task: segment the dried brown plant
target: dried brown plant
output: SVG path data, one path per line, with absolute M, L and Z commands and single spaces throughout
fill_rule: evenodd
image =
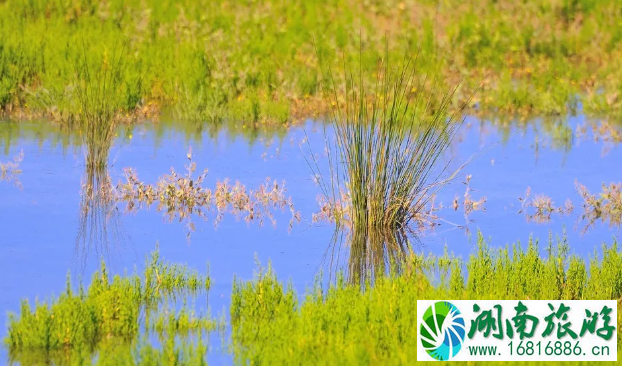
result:
M 581 230 L 584 235 L 589 229 L 594 227 L 597 221 L 606 222 L 612 228 L 622 226 L 622 183 L 611 183 L 607 185 L 603 183 L 601 192 L 593 194 L 582 184 L 575 180 L 575 186 L 577 191 L 583 200 L 582 207 L 582 213 L 577 219 L 577 226 L 582 226 Z M 562 216 L 567 216 L 573 213 L 574 209 L 574 205 L 570 199 L 566 200 L 564 206 L 556 206 L 551 198 L 540 193 L 531 199 L 531 189 L 528 187 L 524 198 L 518 197 L 522 203 L 520 213 L 525 213 L 528 221 L 540 223 L 546 223 L 550 222 L 554 214 L 558 214 Z
M 120 200 L 126 202 L 126 212 L 134 212 L 144 207 L 149 207 L 157 201 L 157 211 L 165 213 L 165 217 L 170 221 L 177 219 L 187 221 L 188 235 L 195 230 L 195 225 L 190 218 L 194 215 L 207 221 L 211 213 L 214 217 L 214 225 L 217 226 L 226 214 L 231 214 L 238 219 L 243 218 L 247 223 L 256 222 L 261 226 L 267 219 L 276 227 L 276 221 L 272 211 L 289 209 L 291 213 L 289 228 L 301 220 L 300 213 L 295 210 L 291 197 L 286 197 L 286 190 L 284 181 L 280 184 L 275 180 L 268 179 L 256 189 L 248 189 L 238 181 L 232 185 L 228 179 L 217 182 L 213 190 L 202 186 L 207 176 L 207 169 L 197 176 L 192 176 L 196 170 L 196 163 L 192 161 L 191 151 L 187 155 L 190 162 L 186 167 L 186 173 L 182 175 L 171 168 L 171 173 L 162 176 L 155 185 L 146 184 L 140 181 L 132 168 L 125 168 L 125 183 L 118 186 Z
M 550 197 L 543 194 L 536 194 L 532 199 L 531 194 L 531 189 L 529 186 L 525 193 L 525 197 L 519 197 L 519 201 L 521 201 L 521 209 L 518 214 L 525 213 L 528 222 L 547 223 L 551 221 L 553 214 L 558 214 L 562 216 L 569 215 L 573 212 L 574 208 L 571 200 L 567 199 L 563 207 L 561 206 L 555 206 L 554 202 Z
M 463 196 L 464 197 L 463 204 L 464 214 L 466 218 L 474 211 L 480 210 L 485 211 L 484 203 L 486 202 L 486 198 L 487 197 L 483 196 L 478 200 L 473 199 L 470 193 L 474 190 L 470 186 L 470 182 L 472 175 L 466 175 L 466 187 L 465 192 Z M 458 206 L 458 198 L 456 197 L 453 204 L 454 210 L 457 210 Z
M 22 150 L 19 154 L 13 157 L 13 160 L 6 163 L 0 163 L 0 181 L 6 181 L 11 183 L 15 186 L 21 190 L 22 186 L 20 181 L 17 176 L 17 174 L 21 173 L 19 166 L 23 160 L 24 155 Z
M 320 210 L 312 214 L 312 223 L 330 222 L 333 223 L 349 232 L 351 229 L 351 219 L 352 211 L 350 197 L 348 193 L 342 190 L 339 200 L 335 201 L 331 199 L 327 199 L 325 195 L 321 194 L 317 196 L 317 202 Z M 435 205 L 435 197 L 431 197 L 427 205 L 421 211 L 416 213 L 413 217 L 413 225 L 409 226 L 410 233 L 416 236 L 420 236 L 431 231 L 439 225 L 439 216 L 435 213 L 443 207 Z
M 349 230 L 351 223 L 351 203 L 348 193 L 342 190 L 340 194 L 340 199 L 336 201 L 328 200 L 325 195 L 318 195 L 317 200 L 320 210 L 312 215 L 312 220 L 314 223 L 323 222 L 332 222 Z M 448 208 L 441 203 L 436 205 L 436 196 L 432 196 L 424 209 L 417 213 L 414 217 L 411 233 L 420 236 L 431 232 L 443 222 L 462 228 L 467 226 L 455 224 L 445 220 L 437 213 L 444 208 Z M 481 211 L 485 212 L 485 203 L 487 199 L 484 195 L 478 199 L 473 198 L 471 194 L 475 190 L 469 186 L 472 175 L 467 175 L 464 183 L 466 187 L 462 202 L 461 203 L 458 193 L 452 202 L 451 208 L 456 212 L 462 206 L 465 218 L 468 220 L 468 216 L 475 211 Z

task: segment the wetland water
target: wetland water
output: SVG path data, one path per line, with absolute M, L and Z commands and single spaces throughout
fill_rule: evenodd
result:
M 183 173 L 189 147 L 198 170 L 209 169 L 204 186 L 211 187 L 219 180 L 239 181 L 250 188 L 258 187 L 268 177 L 284 183 L 303 220 L 288 230 L 290 214 L 287 209 L 276 214 L 276 228 L 267 221 L 262 227 L 227 215 L 215 228 L 213 217 L 206 221 L 194 217 L 195 230 L 187 241 L 186 225 L 176 220 L 170 222 L 153 207 L 124 215 L 125 203 L 117 204 L 120 215 L 108 218 L 109 232 L 102 236 L 100 231 L 85 246 L 77 238 L 80 233 L 89 237 L 88 227 L 81 229 L 81 190 L 85 169 L 83 148 L 61 143 L 62 133 L 46 126 L 44 134 L 39 125 L 31 122 L 20 124 L 0 122 L 0 135 L 11 139 L 2 139 L 0 162 L 5 162 L 24 151 L 18 177 L 22 190 L 11 182 L 0 182 L 0 313 L 18 312 L 21 299 L 47 299 L 64 291 L 68 270 L 76 283 L 83 277 L 87 283 L 103 258 L 113 274 L 143 269 L 146 256 L 158 246 L 162 258 L 173 263 L 183 263 L 204 273 L 208 265 L 212 283 L 208 301 L 213 315 L 227 314 L 233 278 L 252 279 L 258 261 L 264 265 L 270 260 L 280 279 L 290 280 L 299 293 L 313 283 L 315 275 L 327 267 L 326 253 L 333 233 L 332 224 L 312 223 L 312 214 L 318 211 L 317 197 L 320 193 L 307 162 L 309 146 L 317 156 L 320 167 L 325 168 L 325 136 L 332 136 L 331 127 L 309 121 L 302 126 L 291 128 L 285 135 L 260 137 L 251 142 L 243 136 L 230 136 L 226 130 L 215 134 L 201 133 L 190 137 L 179 131 L 145 124 L 120 132 L 110 151 L 108 171 L 113 184 L 123 180 L 123 168 L 132 167 L 143 182 L 153 183 L 172 168 Z M 603 243 L 619 237 L 619 230 L 599 221 L 583 234 L 579 219 L 582 200 L 575 188 L 575 179 L 594 193 L 600 192 L 602 183 L 622 181 L 621 150 L 592 139 L 589 135 L 583 139 L 573 137 L 559 144 L 535 122 L 524 128 L 512 128 L 509 135 L 500 132 L 490 123 L 468 118 L 452 149 L 452 167 L 457 167 L 475 154 L 482 153 L 462 170 L 457 179 L 442 190 L 435 201 L 446 207 L 437 212 L 444 221 L 414 246 L 416 251 L 440 254 L 446 249 L 465 258 L 474 250 L 474 235 L 479 229 L 492 246 L 503 246 L 519 241 L 526 244 L 531 234 L 540 240 L 543 252 L 549 233 L 560 235 L 566 230 L 572 253 L 587 258 Z M 575 205 L 572 215 L 554 215 L 549 223 L 534 223 L 518 212 L 527 187 L 535 194 L 547 194 L 559 207 L 569 198 Z M 485 211 L 477 210 L 468 216 L 468 230 L 455 226 L 467 223 L 461 206 L 456 212 L 451 206 L 456 194 L 462 200 L 466 175 L 472 175 L 469 184 L 473 200 L 486 196 Z M 570 117 L 564 123 L 574 132 L 584 121 L 582 117 Z M 6 349 L 0 349 L 0 359 L 7 360 Z M 0 338 L 5 338 L 7 328 L 1 327 Z

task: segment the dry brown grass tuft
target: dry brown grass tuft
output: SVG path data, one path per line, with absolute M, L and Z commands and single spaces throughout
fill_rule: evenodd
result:
M 525 197 L 519 197 L 519 201 L 521 201 L 521 209 L 518 214 L 525 213 L 528 222 L 545 223 L 550 222 L 554 214 L 565 215 L 570 215 L 574 209 L 572 202 L 568 199 L 563 206 L 556 206 L 554 202 L 550 197 L 543 194 L 536 194 L 532 199 L 531 194 L 531 189 L 529 186 L 525 193 Z
M 598 197 L 594 194 L 590 193 L 588 189 L 582 184 L 575 182 L 576 189 L 583 199 L 583 212 L 580 219 L 585 223 L 584 227 L 581 231 L 586 232 L 589 228 L 594 226 L 597 221 L 608 222 L 609 227 L 619 227 L 622 223 L 622 183 L 611 183 L 607 185 L 603 183 L 602 188 L 603 190 Z

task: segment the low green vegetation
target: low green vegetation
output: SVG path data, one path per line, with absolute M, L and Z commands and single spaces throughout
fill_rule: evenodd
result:
M 500 249 L 491 249 L 479 234 L 477 249 L 466 262 L 452 255 L 428 256 L 411 253 L 401 271 L 360 283 L 350 284 L 342 276 L 323 290 L 321 277 L 302 298 L 291 286 L 284 286 L 269 267 L 251 281 L 234 280 L 230 307 L 231 335 L 230 351 L 236 364 L 246 365 L 337 364 L 380 364 L 393 365 L 410 364 L 416 360 L 416 300 L 429 299 L 618 299 L 618 348 L 622 352 L 622 252 L 617 243 L 604 247 L 588 261 L 571 255 L 565 238 L 550 239 L 545 249 L 534 240 L 527 246 L 516 245 Z M 26 365 L 53 363 L 59 365 L 87 364 L 108 365 L 206 365 L 206 336 L 211 331 L 224 328 L 225 321 L 198 315 L 187 307 L 189 296 L 208 291 L 211 285 L 210 279 L 182 266 L 163 263 L 155 251 L 142 275 L 110 278 L 104 265 L 93 276 L 90 287 L 75 292 L 68 282 L 67 291 L 48 303 L 36 303 L 34 310 L 25 300 L 18 315 L 10 315 L 5 346 L 9 349 L 10 361 Z
M 622 4 L 615 0 L 531 1 L 527 3 L 508 0 L 407 0 L 371 1 L 335 0 L 331 1 L 303 0 L 293 6 L 287 2 L 271 0 L 255 1 L 156 1 L 152 0 L 95 2 L 80 0 L 9 0 L 0 3 L 0 107 L 7 113 L 20 119 L 43 115 L 57 117 L 77 100 L 75 60 L 85 53 L 101 62 L 111 59 L 121 40 L 128 43 L 122 55 L 126 70 L 120 74 L 122 88 L 114 91 L 121 110 L 144 118 L 165 106 L 172 106 L 185 120 L 287 121 L 299 116 L 307 117 L 327 109 L 320 95 L 321 78 L 316 51 L 330 63 L 343 55 L 354 60 L 359 55 L 358 38 L 365 43 L 364 65 L 371 66 L 384 51 L 384 38 L 388 38 L 390 54 L 400 56 L 407 50 L 421 51 L 420 68 L 439 77 L 448 86 L 465 81 L 455 94 L 455 106 L 460 106 L 480 86 L 472 104 L 478 112 L 491 114 L 558 115 L 576 110 L 580 102 L 584 110 L 591 115 L 619 115 L 621 110 L 622 36 Z
M 152 340 L 143 338 L 131 343 L 112 340 L 100 345 L 97 350 L 96 359 L 91 351 L 81 349 L 77 352 L 73 350 L 62 354 L 52 360 L 54 365 L 80 365 L 113 366 L 206 366 L 205 355 L 209 347 L 199 338 L 195 341 L 182 340 L 167 336 L 159 343 Z M 50 364 L 48 357 L 43 359 L 37 354 L 22 354 L 18 360 L 10 360 L 10 362 L 19 362 L 20 365 L 31 366 Z
M 234 285 L 231 306 L 232 341 L 236 363 L 242 365 L 333 365 L 337 364 L 360 365 L 378 364 L 387 365 L 413 364 L 416 360 L 417 337 L 416 300 L 429 299 L 618 299 L 618 352 L 622 351 L 622 251 L 616 243 L 610 246 L 603 246 L 600 256 L 595 255 L 588 263 L 583 259 L 569 255 L 569 246 L 564 239 L 550 240 L 543 258 L 537 242 L 531 241 L 526 248 L 518 244 L 509 248 L 491 249 L 479 235 L 477 251 L 465 262 L 448 254 L 438 257 L 411 256 L 404 270 L 391 276 L 376 278 L 372 286 L 369 280 L 362 291 L 360 284 L 349 284 L 342 279 L 323 291 L 319 284 L 313 288 L 301 299 L 291 286 L 282 285 L 272 270 L 261 271 L 254 282 L 237 281 Z M 579 365 L 588 362 L 567 363 Z
M 100 355 L 97 359 L 93 361 L 88 358 L 81 359 L 73 364 L 80 365 L 115 366 L 205 366 L 208 364 L 205 358 L 208 348 L 200 339 L 193 342 L 176 342 L 174 337 L 167 337 L 161 345 L 155 346 L 146 340 L 140 341 L 133 345 L 118 344 L 108 345 L 104 348 L 100 348 Z
M 209 278 L 185 267 L 162 262 L 154 251 L 142 275 L 111 277 L 103 263 L 98 271 L 93 274 L 90 287 L 73 290 L 68 277 L 66 292 L 47 302 L 36 302 L 34 309 L 28 301 L 23 301 L 19 314 L 9 314 L 8 331 L 5 343 L 9 351 L 10 359 L 24 365 L 32 365 L 52 362 L 56 364 L 77 364 L 78 360 L 89 363 L 96 354 L 100 362 L 107 359 L 107 351 L 114 351 L 113 355 L 128 347 L 127 356 L 131 356 L 130 348 L 137 347 L 151 357 L 163 357 L 163 353 L 175 353 L 179 345 L 174 342 L 175 337 L 203 334 L 222 327 L 222 323 L 216 320 L 195 315 L 184 306 L 179 307 L 180 302 L 186 304 L 189 298 L 208 291 L 211 283 Z M 169 340 L 172 344 L 165 343 L 161 349 L 139 343 L 140 338 L 153 333 L 160 336 L 163 341 Z M 205 346 L 195 345 L 189 351 L 196 352 L 196 348 Z

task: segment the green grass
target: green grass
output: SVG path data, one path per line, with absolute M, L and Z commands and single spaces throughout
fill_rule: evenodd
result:
M 71 65 L 85 50 L 88 55 L 113 54 L 116 45 L 127 41 L 127 51 L 122 55 L 127 70 L 120 75 L 126 88 L 119 94 L 120 106 L 127 112 L 141 110 L 154 102 L 158 107 L 174 106 L 180 116 L 189 120 L 221 122 L 231 120 L 282 122 L 301 114 L 308 116 L 327 107 L 321 103 L 321 78 L 315 48 L 329 61 L 337 61 L 342 53 L 351 60 L 358 57 L 358 38 L 362 39 L 367 50 L 363 61 L 369 68 L 384 51 L 384 37 L 389 38 L 391 56 L 402 55 L 406 49 L 421 50 L 421 70 L 434 71 L 446 85 L 455 85 L 457 80 L 464 80 L 463 86 L 456 92 L 453 106 L 460 106 L 478 86 L 483 85 L 474 100 L 480 112 L 526 115 L 558 115 L 577 110 L 579 100 L 590 115 L 620 115 L 622 104 L 619 94 L 622 89 L 622 25 L 619 21 L 622 4 L 616 0 L 531 1 L 527 3 L 508 0 L 399 0 L 358 2 L 351 0 L 304 0 L 293 6 L 286 2 L 273 0 L 232 2 L 218 0 L 188 1 L 128 1 L 114 0 L 104 3 L 85 1 L 8 0 L 0 5 L 0 106 L 9 114 L 26 116 L 65 110 L 74 102 L 75 71 Z
M 236 364 L 253 365 L 307 364 L 311 365 L 368 364 L 399 365 L 416 361 L 416 299 L 618 299 L 618 348 L 622 352 L 622 252 L 617 243 L 606 245 L 588 261 L 569 254 L 569 245 L 564 238 L 550 239 L 545 249 L 531 239 L 527 246 L 518 244 L 498 249 L 490 248 L 480 234 L 477 240 L 477 248 L 466 262 L 452 255 L 432 256 L 411 253 L 403 270 L 360 284 L 349 284 L 342 275 L 325 289 L 320 278 L 301 298 L 290 285 L 283 285 L 269 267 L 251 281 L 234 280 L 230 307 L 231 335 L 229 347 Z M 60 365 L 96 364 L 103 365 L 205 365 L 207 332 L 224 328 L 224 321 L 198 315 L 187 306 L 191 294 L 209 290 L 210 279 L 184 267 L 161 262 L 156 251 L 148 261 L 144 274 L 110 278 L 104 265 L 94 274 L 89 288 L 74 291 L 68 281 L 67 291 L 48 303 L 37 303 L 34 309 L 24 300 L 19 315 L 10 315 L 5 342 L 11 361 L 26 365 L 53 363 Z
M 106 356 L 106 348 L 115 352 L 114 347 L 109 347 L 111 343 L 127 346 L 135 345 L 141 336 L 148 335 L 152 332 L 159 335 L 163 340 L 211 331 L 221 326 L 219 322 L 209 317 L 204 318 L 191 313 L 183 306 L 180 311 L 175 311 L 175 302 L 182 300 L 184 305 L 191 296 L 208 291 L 211 283 L 209 278 L 183 266 L 169 264 L 161 261 L 156 250 L 147 262 L 143 275 L 117 276 L 111 277 L 103 263 L 98 271 L 92 275 L 90 287 L 73 290 L 68 276 L 66 291 L 48 302 L 36 301 L 34 307 L 25 299 L 18 314 L 9 314 L 7 335 L 5 342 L 11 360 L 26 364 L 39 364 L 51 361 L 57 364 L 70 364 L 80 359 L 87 360 L 95 355 Z
M 114 344 L 108 345 L 100 350 L 99 356 L 96 360 L 92 360 L 88 357 L 80 358 L 72 364 L 79 365 L 115 366 L 119 365 L 124 366 L 207 366 L 205 357 L 208 347 L 200 339 L 195 342 L 176 342 L 174 338 L 170 337 L 156 347 L 145 340 L 138 341 L 131 345 L 121 344 Z
M 108 50 L 104 50 L 103 55 L 88 53 L 84 43 L 83 50 L 75 62 L 75 78 L 72 86 L 70 104 L 64 111 L 65 115 L 63 119 L 67 120 L 70 126 L 75 123 L 78 130 L 82 136 L 83 143 L 86 147 L 86 169 L 102 169 L 107 167 L 110 148 L 114 139 L 118 123 L 125 106 L 136 106 L 138 102 L 138 97 L 131 94 L 135 88 L 140 88 L 141 81 L 140 76 L 129 85 L 124 76 L 128 74 L 125 59 L 126 47 L 120 45 L 113 48 L 110 56 Z
M 271 269 L 260 273 L 254 282 L 235 281 L 231 305 L 232 339 L 236 364 L 253 365 L 366 365 L 370 364 L 395 365 L 411 364 L 416 361 L 417 335 L 416 300 L 433 299 L 618 299 L 618 352 L 622 351 L 622 252 L 617 244 L 603 246 L 600 256 L 595 255 L 587 264 L 583 259 L 568 255 L 569 247 L 564 239 L 551 240 L 546 249 L 547 255 L 542 258 L 537 242 L 530 242 L 524 250 L 518 244 L 509 248 L 491 249 L 479 235 L 477 249 L 466 262 L 466 273 L 463 260 L 447 254 L 439 257 L 411 256 L 406 270 L 392 276 L 376 278 L 372 286 L 369 281 L 362 291 L 359 284 L 349 284 L 342 279 L 325 290 L 318 285 L 310 289 L 301 301 L 292 287 L 283 285 Z M 568 362 L 573 365 L 587 365 L 587 362 Z M 506 362 L 511 365 L 518 362 Z

